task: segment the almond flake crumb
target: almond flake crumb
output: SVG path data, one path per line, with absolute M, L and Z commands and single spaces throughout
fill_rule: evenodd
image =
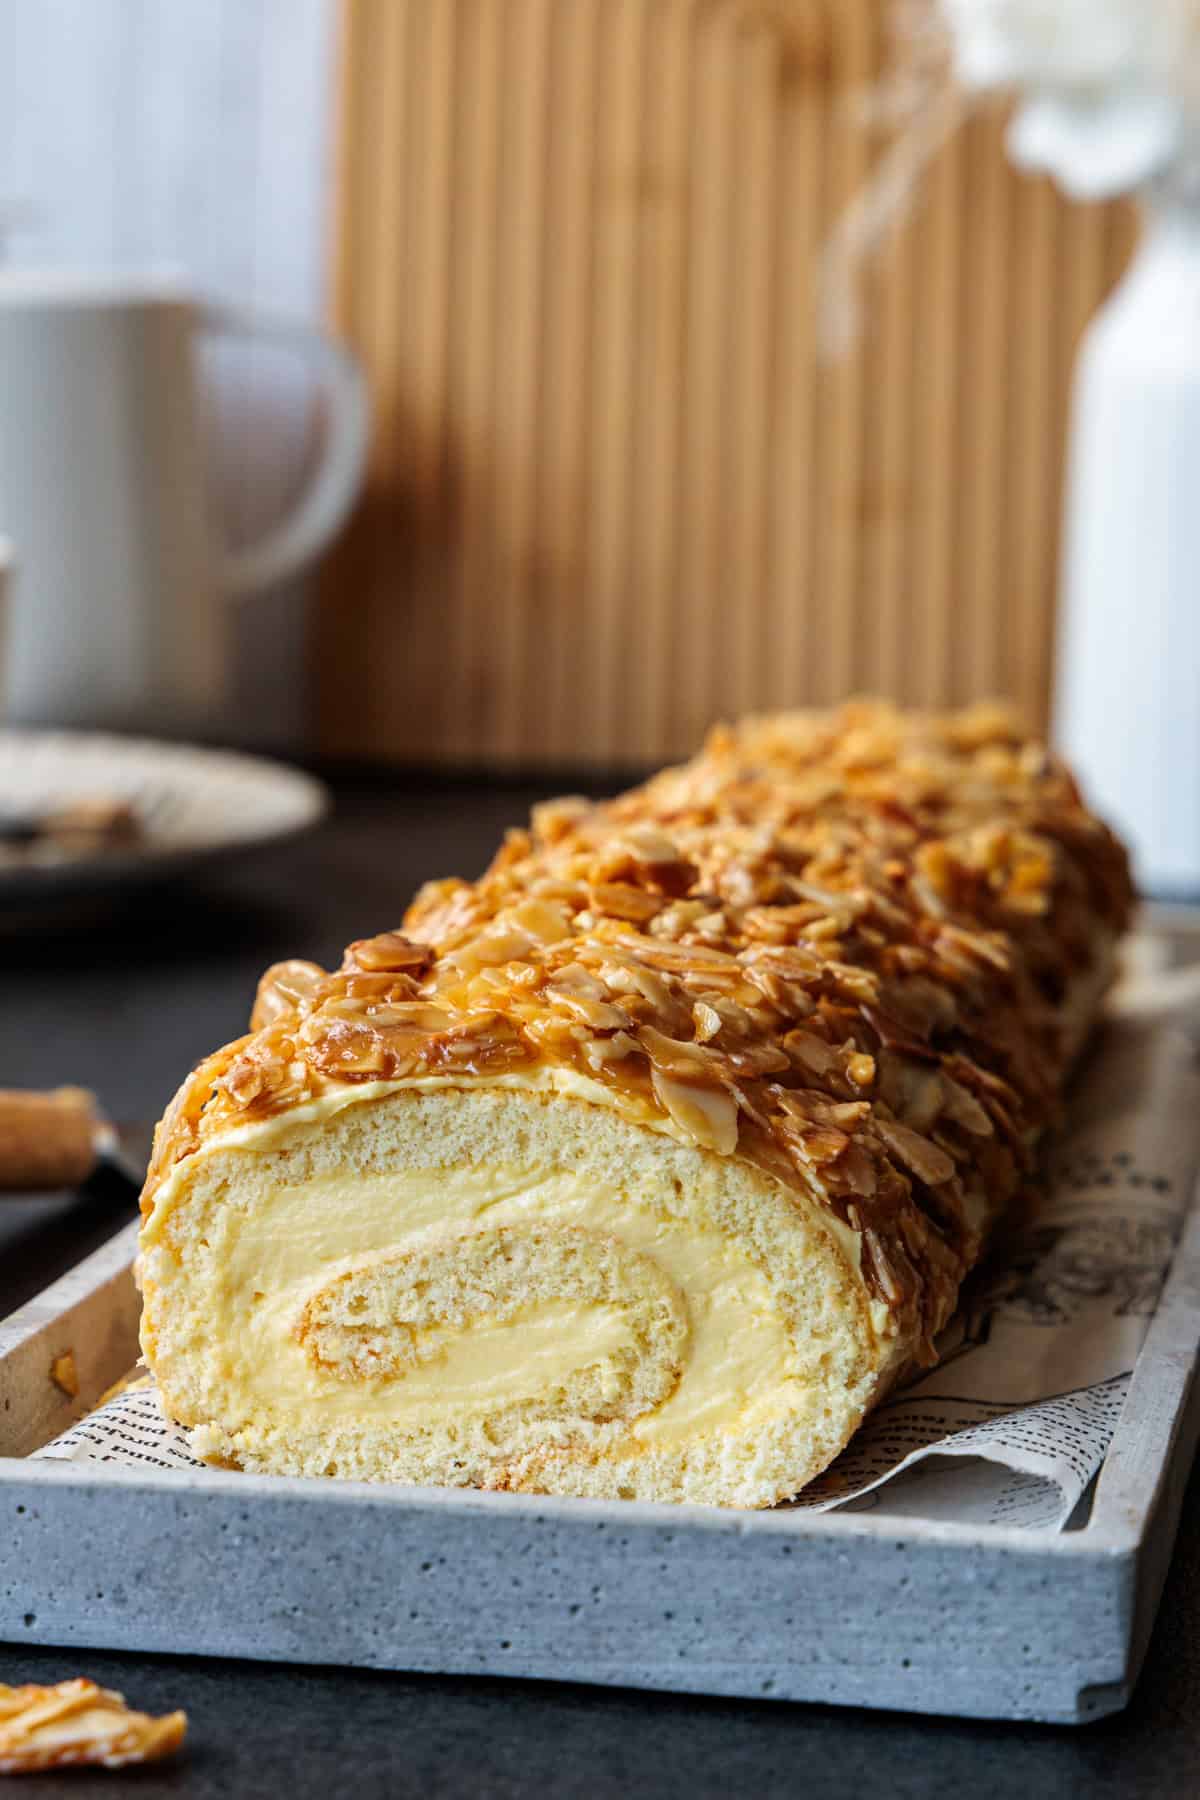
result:
M 69 1397 L 75 1399 L 81 1390 L 73 1352 L 69 1349 L 53 1359 L 51 1366 L 51 1377 L 56 1386 Z
M 48 1687 L 31 1684 L 15 1687 L 0 1684 L 0 1774 L 16 1774 L 80 1766 L 117 1768 L 159 1760 L 175 1752 L 184 1741 L 187 1714 L 179 1710 L 158 1719 L 128 1709 L 122 1695 L 81 1677 Z

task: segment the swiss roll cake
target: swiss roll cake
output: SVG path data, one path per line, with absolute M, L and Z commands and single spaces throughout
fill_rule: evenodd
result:
M 839 1454 L 874 1403 L 913 1365 L 926 1364 L 993 1227 L 1023 1187 L 1101 1003 L 1132 901 L 1127 858 L 1059 761 L 996 708 L 933 717 L 862 703 L 835 712 L 758 718 L 715 731 L 698 757 L 609 802 L 551 801 L 511 833 L 482 879 L 430 882 L 398 925 L 351 944 L 338 971 L 287 961 L 263 976 L 248 1033 L 192 1072 L 161 1122 L 141 1208 L 142 1346 L 166 1409 L 204 1459 L 261 1472 L 762 1508 L 795 1495 Z

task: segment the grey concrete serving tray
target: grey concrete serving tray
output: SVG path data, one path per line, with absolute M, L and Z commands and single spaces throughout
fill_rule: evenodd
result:
M 757 1512 L 367 1486 L 339 1482 L 28 1460 L 133 1365 L 138 1305 L 130 1270 L 132 1231 L 125 1231 L 0 1327 L 0 1639 L 49 1645 L 122 1648 L 446 1672 L 472 1672 L 1013 1719 L 1081 1722 L 1121 1708 L 1136 1681 L 1164 1581 L 1200 1420 L 1195 1364 L 1200 1341 L 1200 1210 L 1194 1210 L 1140 1357 L 1117 1432 L 1082 1525 L 1061 1533 L 1006 1527 L 971 1528 L 887 1513 L 887 1500 L 868 1513 Z M 51 1361 L 72 1348 L 81 1388 L 72 1401 L 50 1379 Z

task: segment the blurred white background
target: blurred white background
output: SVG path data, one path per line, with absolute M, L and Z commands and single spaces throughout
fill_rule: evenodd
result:
M 183 270 L 198 292 L 306 321 L 323 313 L 325 248 L 332 199 L 330 152 L 336 0 L 0 0 L 0 262 L 10 266 L 137 270 L 165 266 Z M 314 423 L 305 379 L 290 357 L 226 346 L 211 355 L 217 508 L 223 529 L 234 542 L 244 542 L 282 512 L 313 451 Z M 306 594 L 292 589 L 248 603 L 238 614 L 235 645 L 237 735 L 247 741 L 288 745 L 302 739 Z

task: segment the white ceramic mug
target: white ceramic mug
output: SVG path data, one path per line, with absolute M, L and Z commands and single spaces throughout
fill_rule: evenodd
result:
M 225 686 L 227 599 L 263 589 L 304 567 L 333 535 L 356 496 L 364 464 L 368 413 L 364 381 L 350 352 L 313 330 L 195 301 L 170 281 L 0 273 L 0 532 L 10 539 L 21 570 L 18 603 L 10 609 L 7 695 L 9 716 L 22 721 L 181 731 L 207 729 L 219 721 Z M 260 543 L 232 552 L 218 545 L 213 529 L 195 369 L 197 339 L 210 331 L 246 335 L 295 349 L 315 365 L 325 389 L 328 426 L 324 458 L 293 511 Z

